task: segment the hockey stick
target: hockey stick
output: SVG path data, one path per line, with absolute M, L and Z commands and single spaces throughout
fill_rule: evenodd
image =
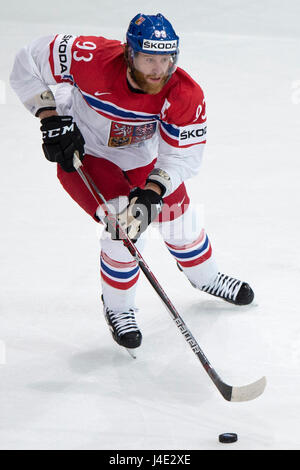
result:
M 163 289 L 160 284 L 139 252 L 134 243 L 130 240 L 125 232 L 119 224 L 117 219 L 108 209 L 106 200 L 84 168 L 75 151 L 73 163 L 76 170 L 83 181 L 99 205 L 101 205 L 106 215 L 113 227 L 117 228 L 120 236 L 124 244 L 138 264 L 140 268 L 164 304 L 176 325 L 191 348 L 200 361 L 209 376 L 225 400 L 238 402 L 251 400 L 262 394 L 266 385 L 266 378 L 264 377 L 248 385 L 238 387 L 229 385 L 223 382 L 215 370 L 211 365 L 201 348 Z

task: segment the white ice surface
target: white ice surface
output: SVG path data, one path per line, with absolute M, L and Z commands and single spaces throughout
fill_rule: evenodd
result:
M 0 255 L 1 270 L 0 333 L 0 373 L 0 449 L 228 449 L 216 439 L 221 432 L 237 432 L 240 439 L 229 449 L 300 449 L 299 416 L 300 412 L 299 203 L 300 84 L 300 30 L 299 25 L 300 5 L 298 0 L 273 0 L 244 0 L 176 1 L 153 1 L 142 10 L 140 1 L 66 1 L 52 7 L 36 0 L 16 0 L 1 10 L 0 75 L 1 170 L 0 175 L 1 210 Z M 266 374 L 268 383 L 264 395 L 249 403 L 227 403 L 219 394 L 145 279 L 141 278 L 138 296 L 139 312 L 137 318 L 145 338 L 135 361 L 112 341 L 101 311 L 98 258 L 99 250 L 96 224 L 66 195 L 56 179 L 55 168 L 42 156 L 39 123 L 20 104 L 7 83 L 15 53 L 21 46 L 37 36 L 55 32 L 98 34 L 123 40 L 129 19 L 141 10 L 148 14 L 160 11 L 171 19 L 182 39 L 180 63 L 203 87 L 207 97 L 209 134 L 204 164 L 200 176 L 188 182 L 189 193 L 195 203 L 204 203 L 207 229 L 221 270 L 250 282 L 256 293 L 255 304 L 245 308 L 236 307 L 194 290 L 186 281 L 153 231 L 144 254 L 146 259 L 221 377 L 234 385 L 242 385 Z

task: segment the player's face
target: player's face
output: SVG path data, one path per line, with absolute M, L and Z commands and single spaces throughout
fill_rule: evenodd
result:
M 156 55 L 140 53 L 134 58 L 134 64 L 136 69 L 143 73 L 149 80 L 151 82 L 155 83 L 167 74 L 169 68 L 171 64 L 171 55 Z
M 164 85 L 168 76 L 169 69 L 172 66 L 173 60 L 171 55 L 162 55 L 138 53 L 134 58 L 133 62 L 135 71 L 135 77 L 142 89 L 149 93 L 154 94 L 159 93 Z

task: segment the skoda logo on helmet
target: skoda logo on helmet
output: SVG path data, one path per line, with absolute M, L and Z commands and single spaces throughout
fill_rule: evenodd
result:
M 176 52 L 177 50 L 177 41 L 159 41 L 143 39 L 143 50 L 148 51 L 157 51 L 172 52 Z

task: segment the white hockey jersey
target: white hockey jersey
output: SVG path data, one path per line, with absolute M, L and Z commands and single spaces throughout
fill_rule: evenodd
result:
M 48 90 L 51 85 L 63 84 L 55 93 L 58 114 L 72 115 L 84 137 L 86 153 L 107 159 L 120 167 L 123 171 L 144 166 L 157 159 L 156 168 L 162 169 L 168 173 L 171 179 L 171 187 L 168 193 L 173 192 L 182 182 L 198 173 L 206 140 L 206 116 L 204 95 L 199 85 L 183 70 L 178 68 L 158 95 L 132 92 L 128 85 L 126 75 L 127 66 L 124 57 L 124 50 L 121 42 L 93 36 L 78 36 L 59 34 L 55 36 L 39 38 L 24 48 L 17 54 L 10 78 L 11 86 L 28 109 L 35 115 L 34 97 Z

